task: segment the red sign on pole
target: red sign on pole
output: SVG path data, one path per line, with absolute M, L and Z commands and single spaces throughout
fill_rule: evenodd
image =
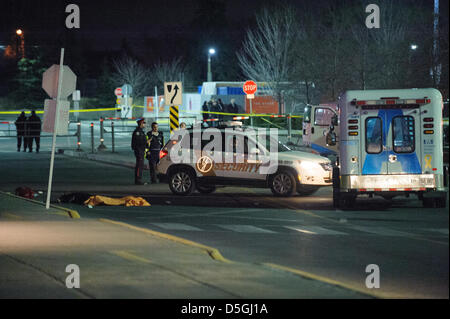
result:
M 122 88 L 118 87 L 120 88 L 116 88 L 114 92 L 116 96 L 122 96 L 123 95 L 122 92 Z
M 248 95 L 254 95 L 256 93 L 257 89 L 257 84 L 255 82 L 250 80 L 251 81 L 246 81 L 243 86 L 243 91 Z
M 252 100 L 246 99 L 245 102 L 245 112 L 248 113 L 261 114 L 274 113 L 278 113 L 278 102 L 271 96 L 254 96 L 256 97 Z M 250 103 L 252 103 L 252 108 L 250 111 Z

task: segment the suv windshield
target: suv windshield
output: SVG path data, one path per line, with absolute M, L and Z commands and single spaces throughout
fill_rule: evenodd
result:
M 272 140 L 273 145 L 277 145 L 277 152 L 283 152 L 292 151 L 290 148 L 278 140 L 268 135 L 266 135 L 266 139 L 264 147 L 268 150 L 270 151 L 271 144 L 270 144 Z

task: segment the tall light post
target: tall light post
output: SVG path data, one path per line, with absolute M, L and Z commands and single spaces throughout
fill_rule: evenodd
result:
M 20 43 L 17 54 L 18 54 L 20 50 L 21 55 L 21 58 L 24 58 L 25 56 L 25 50 L 24 37 L 24 33 L 22 29 L 17 29 L 16 31 L 16 35 L 19 37 L 20 41 Z
M 440 62 L 439 53 L 440 55 L 439 48 L 439 0 L 434 0 L 434 12 L 433 35 L 433 62 L 431 72 L 435 88 L 439 85 L 441 76 L 442 66 Z
M 409 64 L 413 63 L 412 62 L 412 57 L 414 53 L 418 48 L 418 45 L 416 44 L 411 44 L 410 46 L 410 50 L 411 50 L 409 54 Z
M 215 50 L 214 48 L 210 48 L 208 52 L 208 67 L 207 78 L 207 82 L 212 82 L 212 78 L 211 65 L 211 56 L 215 54 Z

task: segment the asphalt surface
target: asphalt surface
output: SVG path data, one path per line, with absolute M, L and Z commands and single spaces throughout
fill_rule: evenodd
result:
M 290 298 L 366 298 L 370 296 L 339 287 L 297 276 L 262 265 L 247 263 L 230 262 L 215 255 L 214 259 L 205 250 L 211 249 L 175 240 L 166 235 L 135 228 L 117 222 L 87 218 L 71 220 L 57 209 L 45 210 L 44 206 L 5 194 L 0 192 L 0 293 L 0 298 L 56 298 L 60 299 L 129 298 L 150 298 L 154 299 L 173 298 L 191 299 Z M 70 288 L 72 268 L 67 270 L 75 265 L 79 271 L 79 287 Z
M 274 264 L 288 268 L 291 272 L 300 271 L 319 278 L 334 280 L 350 288 L 361 289 L 381 297 L 420 298 L 448 298 L 448 209 L 425 209 L 415 197 L 394 199 L 390 202 L 380 199 L 360 198 L 355 209 L 346 211 L 334 210 L 331 205 L 331 188 L 323 188 L 313 195 L 305 197 L 274 198 L 268 189 L 232 188 L 219 188 L 216 193 L 205 195 L 196 193 L 188 197 L 173 197 L 166 184 L 134 186 L 131 168 L 56 155 L 52 200 L 67 192 L 84 192 L 114 196 L 141 195 L 151 203 L 152 207 L 113 207 L 107 206 L 90 208 L 75 204 L 63 205 L 77 210 L 83 219 L 106 218 L 177 236 L 217 248 L 225 258 L 235 261 L 259 264 Z M 0 190 L 11 191 L 16 187 L 25 185 L 37 190 L 46 191 L 50 153 L 44 149 L 41 153 L 20 153 L 10 150 L 2 150 L 2 179 L 0 183 Z M 377 264 L 380 270 L 380 289 L 366 289 L 366 268 L 370 264 Z M 115 158 L 128 156 L 120 152 Z

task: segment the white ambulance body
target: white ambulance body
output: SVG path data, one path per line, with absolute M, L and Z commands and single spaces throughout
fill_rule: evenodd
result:
M 339 168 L 335 168 L 333 174 L 333 201 L 335 207 L 353 206 L 356 196 L 361 194 L 380 195 L 386 198 L 414 193 L 423 201 L 424 206 L 445 207 L 446 203 L 445 172 L 443 161 L 442 116 L 443 101 L 440 92 L 435 89 L 401 89 L 397 90 L 383 90 L 347 91 L 339 99 L 340 121 Z
M 333 119 L 338 113 L 338 108 L 336 103 L 326 103 L 328 104 L 310 105 L 306 105 L 304 112 L 302 128 L 303 128 L 302 140 L 304 145 L 309 147 L 319 154 L 323 156 L 337 155 L 338 149 L 338 144 L 332 145 L 327 144 L 326 137 Z M 338 127 L 336 124 L 334 128 L 338 134 Z

